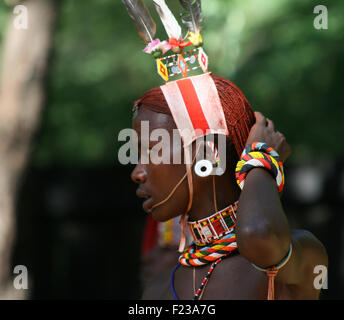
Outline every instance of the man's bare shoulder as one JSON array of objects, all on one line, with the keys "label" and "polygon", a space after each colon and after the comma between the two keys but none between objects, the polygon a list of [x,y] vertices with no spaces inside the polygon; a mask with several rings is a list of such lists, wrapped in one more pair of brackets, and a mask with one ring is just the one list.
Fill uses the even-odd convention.
[{"label": "man's bare shoulder", "polygon": [[322,263],[327,265],[327,261],[328,259],[326,249],[319,239],[313,234],[310,231],[302,229],[292,229],[291,233],[293,244],[299,246],[305,258],[311,258],[317,260],[320,264]]},{"label": "man's bare shoulder", "polygon": [[142,296],[142,300],[159,300],[165,295],[167,290],[169,289],[170,283],[170,278],[172,270],[173,269],[167,269],[163,271],[159,274],[159,275],[155,277],[148,283],[144,289],[143,295]]}]

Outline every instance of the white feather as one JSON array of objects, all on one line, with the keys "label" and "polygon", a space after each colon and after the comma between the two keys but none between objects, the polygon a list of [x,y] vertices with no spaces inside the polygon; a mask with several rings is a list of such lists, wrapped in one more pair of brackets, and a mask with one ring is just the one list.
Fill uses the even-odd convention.
[{"label": "white feather", "polygon": [[169,38],[173,38],[180,39],[182,38],[182,30],[179,24],[173,14],[168,7],[165,1],[166,0],[153,0],[154,4],[163,24],[167,34]]}]

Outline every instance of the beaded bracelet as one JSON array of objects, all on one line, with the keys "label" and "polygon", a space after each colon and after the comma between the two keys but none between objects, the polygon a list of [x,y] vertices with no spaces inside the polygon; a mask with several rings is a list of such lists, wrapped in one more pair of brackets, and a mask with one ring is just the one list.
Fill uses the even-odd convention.
[{"label": "beaded bracelet", "polygon": [[[285,265],[289,260],[292,254],[292,243],[290,243],[289,249],[287,254],[284,258],[278,265],[273,267],[274,270],[278,271],[280,269],[285,266]],[[271,268],[262,268],[252,263],[251,264],[258,270],[264,272],[268,272]]]},{"label": "beaded bracelet", "polygon": [[283,259],[281,263],[276,266],[271,267],[267,268],[262,268],[252,263],[251,263],[256,269],[260,271],[265,272],[268,278],[268,292],[267,299],[270,300],[274,300],[274,290],[274,279],[281,268],[286,265],[287,262],[289,261],[292,254],[293,249],[292,247],[292,243],[290,243],[289,250],[285,258]]},{"label": "beaded bracelet", "polygon": [[253,151],[260,151],[268,154],[273,157],[279,162],[279,155],[273,148],[269,146],[265,143],[261,142],[253,142],[252,144],[248,144],[243,151],[243,153],[244,155],[249,153]]},{"label": "beaded bracelet", "polygon": [[279,192],[283,191],[284,181],[284,174],[283,165],[279,158],[278,153],[271,147],[264,143],[258,142],[254,142],[254,143],[247,145],[244,150],[240,159],[237,164],[235,172],[235,176],[238,184],[241,189],[243,189],[246,177],[249,171],[254,168],[258,167],[262,167],[268,170],[272,176],[276,180],[278,191]]}]

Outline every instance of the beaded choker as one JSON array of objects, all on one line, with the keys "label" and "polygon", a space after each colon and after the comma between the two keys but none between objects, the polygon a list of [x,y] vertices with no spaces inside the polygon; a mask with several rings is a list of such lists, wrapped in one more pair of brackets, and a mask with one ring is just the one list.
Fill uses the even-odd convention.
[{"label": "beaded choker", "polygon": [[236,217],[235,213],[237,209],[238,201],[224,209],[206,218],[196,221],[188,223],[191,233],[194,238],[194,242],[183,252],[179,258],[180,263],[185,266],[201,266],[215,261],[221,257],[224,257],[232,253],[237,250],[236,236],[234,232]]},{"label": "beaded choker", "polygon": [[233,204],[220,211],[219,211],[208,217],[197,221],[188,222],[188,226],[194,239],[194,243],[200,246],[208,244],[228,234],[233,232],[236,222],[236,214],[235,214],[238,205],[238,201]]}]

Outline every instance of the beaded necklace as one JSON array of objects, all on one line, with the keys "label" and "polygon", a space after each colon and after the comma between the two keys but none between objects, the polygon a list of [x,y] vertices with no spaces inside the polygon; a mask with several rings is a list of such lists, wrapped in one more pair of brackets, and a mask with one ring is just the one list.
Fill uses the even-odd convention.
[{"label": "beaded necklace", "polygon": [[[236,237],[234,231],[236,219],[235,212],[237,208],[237,201],[234,206],[230,206],[218,212],[207,218],[194,222],[188,222],[190,229],[195,240],[182,254],[179,258],[179,262],[172,271],[170,282],[170,287],[173,295],[176,300],[179,300],[174,287],[174,281],[175,273],[181,265],[194,267],[212,263],[209,270],[203,279],[199,288],[194,294],[193,300],[201,300],[205,288],[215,268],[223,259],[237,251]],[[194,270],[194,283],[195,281],[195,268]]]},{"label": "beaded necklace", "polygon": [[[203,291],[213,271],[217,265],[217,264],[221,262],[223,258],[220,258],[213,262],[209,270],[206,275],[202,281],[200,286],[198,290],[196,291],[192,300],[200,300],[204,292],[205,291]],[[174,269],[173,268],[170,284],[171,290],[175,300],[179,300],[174,288],[174,276],[176,271],[181,265],[179,262]]]},{"label": "beaded necklace", "polygon": [[[231,242],[232,245],[231,250],[226,251],[221,249],[216,249],[216,247],[223,247],[215,243],[211,246],[207,247],[209,251],[213,251],[211,255],[207,255],[213,259],[207,261],[207,263],[213,261],[211,265],[209,270],[203,279],[199,288],[194,294],[193,300],[200,300],[204,292],[205,287],[207,284],[215,268],[222,260],[230,255],[237,253],[237,249],[236,242]],[[170,287],[175,300],[179,300],[174,287],[174,280],[175,274],[177,270],[182,264],[180,261],[173,269],[170,281]],[[188,264],[183,264],[189,266],[198,266],[203,265],[206,263],[198,264],[192,264],[193,258],[188,261],[192,263]],[[214,258],[216,254],[219,257]],[[195,261],[200,260],[198,259],[194,259]],[[217,253],[221,251],[223,253]],[[234,237],[235,240],[235,234]]]}]

